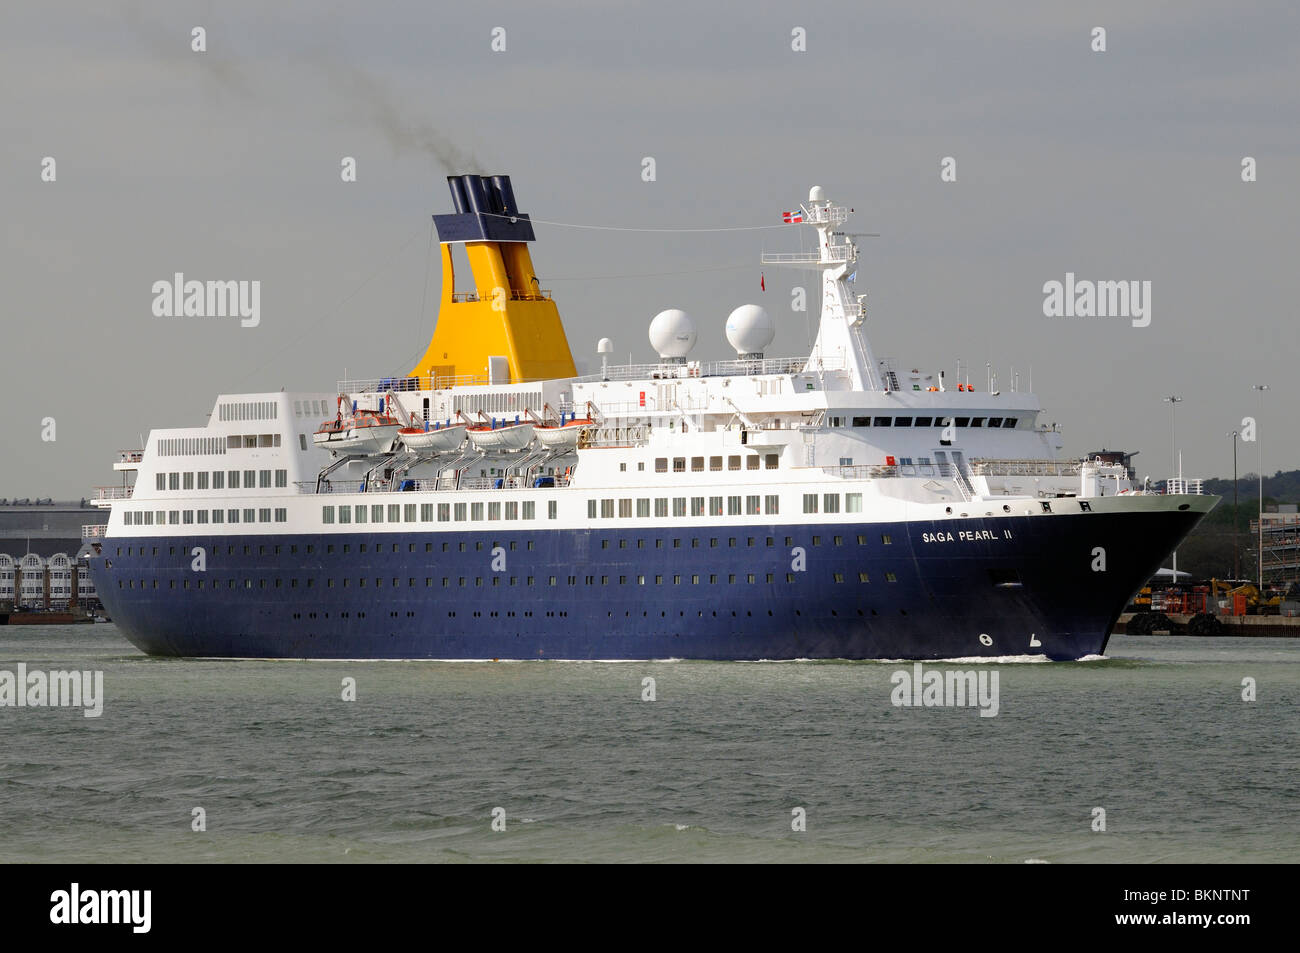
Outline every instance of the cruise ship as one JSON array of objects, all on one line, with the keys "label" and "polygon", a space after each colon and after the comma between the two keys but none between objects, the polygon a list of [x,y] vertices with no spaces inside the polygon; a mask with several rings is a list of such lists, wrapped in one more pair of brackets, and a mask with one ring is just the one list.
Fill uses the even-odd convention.
[{"label": "cruise ship", "polygon": [[331,390],[221,395],[204,425],[151,431],[144,448],[119,454],[123,484],[97,491],[109,521],[86,528],[91,574],[106,610],[128,639],[147,654],[186,657],[428,659],[927,659],[1039,655],[1063,661],[1101,654],[1120,610],[1218,498],[1149,490],[1121,460],[1061,457],[1062,437],[1031,392],[975,386],[937,370],[904,369],[872,353],[866,296],[857,292],[855,236],[843,230],[851,212],[816,186],[785,222],[812,230],[813,251],[762,256],[765,265],[808,269],[817,283],[818,332],[809,355],[769,357],[775,322],[763,307],[744,303],[705,332],[727,335],[735,360],[694,361],[697,325],[682,309],[662,310],[648,324],[656,361],[578,376],[556,304],[533,270],[533,220],[518,209],[509,176],[449,176],[453,213],[434,215],[443,267],[440,309],[428,349],[407,377],[339,381]]}]

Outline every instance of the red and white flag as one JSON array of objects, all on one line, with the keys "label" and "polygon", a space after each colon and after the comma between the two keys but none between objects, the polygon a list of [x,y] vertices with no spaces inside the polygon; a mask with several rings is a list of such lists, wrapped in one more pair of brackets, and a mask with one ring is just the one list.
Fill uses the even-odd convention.
[{"label": "red and white flag", "polygon": [[803,214],[801,210],[798,211],[788,212],[783,212],[783,223],[801,223],[803,220]]}]

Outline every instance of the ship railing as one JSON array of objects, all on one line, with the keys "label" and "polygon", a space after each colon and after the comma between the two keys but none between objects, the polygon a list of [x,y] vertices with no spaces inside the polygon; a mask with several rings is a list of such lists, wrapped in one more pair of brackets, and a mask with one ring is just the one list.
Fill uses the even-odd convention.
[{"label": "ship railing", "polygon": [[810,224],[828,223],[834,225],[844,224],[848,219],[849,209],[843,206],[823,205],[815,205],[811,208],[803,208],[803,223]]},{"label": "ship railing", "polygon": [[486,385],[492,383],[487,375],[460,375],[438,376],[423,375],[419,376],[342,380],[336,382],[339,392],[353,395],[373,393],[383,394],[390,391],[395,393],[430,390],[435,390],[474,385]]},{"label": "ship railing", "polygon": [[815,251],[788,253],[764,253],[761,257],[761,264],[780,265],[828,265],[845,263],[853,260],[854,247],[851,243],[829,245]]},{"label": "ship railing", "polygon": [[118,463],[139,463],[143,461],[144,455],[144,450],[122,450],[118,452]]},{"label": "ship railing", "polygon": [[107,500],[130,499],[133,494],[134,486],[102,486],[94,488],[94,500]]},{"label": "ship railing", "polygon": [[[703,377],[781,375],[802,373],[810,360],[803,356],[766,359],[745,359],[677,364],[647,363],[609,366],[605,372],[574,378],[578,383],[621,380],[686,380]],[[839,370],[844,368],[844,359],[828,358],[821,362],[819,370]]]},{"label": "ship railing", "polygon": [[[548,300],[552,299],[552,291],[544,289],[530,293],[512,291],[509,296],[509,300],[522,300],[527,301]],[[493,297],[483,298],[476,292],[454,292],[451,297],[454,303],[475,302],[483,300],[491,301]]]},{"label": "ship railing", "polygon": [[822,466],[821,470],[830,475],[848,479],[932,478],[955,478],[958,474],[957,468],[951,464],[902,464],[900,465],[856,465]]},{"label": "ship railing", "polygon": [[970,468],[973,475],[978,476],[1079,476],[1081,465],[1078,461],[1058,461],[1023,459],[975,459],[970,461]]},{"label": "ship railing", "polygon": [[100,524],[83,524],[81,533],[82,539],[101,538],[106,536],[107,524]]}]

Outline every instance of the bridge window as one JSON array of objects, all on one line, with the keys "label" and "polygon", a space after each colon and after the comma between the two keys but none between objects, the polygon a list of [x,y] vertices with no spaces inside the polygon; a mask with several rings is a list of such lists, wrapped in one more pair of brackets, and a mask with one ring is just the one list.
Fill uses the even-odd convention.
[{"label": "bridge window", "polygon": [[1003,419],[1002,426],[1005,429],[1012,429],[1016,427],[1018,418],[1011,417]]},{"label": "bridge window", "polygon": [[969,426],[970,417],[956,417],[955,420],[955,425],[958,427],[965,427]]},{"label": "bridge window", "polygon": [[864,416],[856,416],[852,418],[852,425],[855,427],[869,427],[871,424],[871,418]]},{"label": "bridge window", "polygon": [[899,427],[908,427],[912,426],[913,418],[909,416],[902,416],[895,418],[894,426]]},{"label": "bridge window", "polygon": [[873,425],[876,427],[888,427],[892,425],[892,417],[876,416],[873,421]]},{"label": "bridge window", "polygon": [[927,427],[932,426],[932,418],[927,416],[918,416],[913,418],[913,423],[915,427]]}]

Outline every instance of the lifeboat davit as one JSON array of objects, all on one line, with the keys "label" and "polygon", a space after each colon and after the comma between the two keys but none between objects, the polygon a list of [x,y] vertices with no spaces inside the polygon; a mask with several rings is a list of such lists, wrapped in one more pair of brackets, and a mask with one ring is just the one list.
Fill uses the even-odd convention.
[{"label": "lifeboat davit", "polygon": [[469,426],[466,430],[470,440],[477,449],[488,451],[511,450],[519,450],[529,445],[532,441],[536,426],[530,421],[504,422],[500,423],[494,422],[490,425]]},{"label": "lifeboat davit", "polygon": [[401,427],[397,419],[387,414],[371,410],[358,410],[346,415],[341,415],[334,420],[325,422],[313,435],[313,444],[337,454],[360,455],[373,455],[389,451]]},{"label": "lifeboat davit", "polygon": [[462,445],[466,437],[466,425],[462,423],[427,426],[423,429],[416,427],[401,428],[399,435],[404,445],[410,450],[422,453],[431,452],[444,452],[457,449]]},{"label": "lifeboat davit", "polygon": [[589,418],[572,419],[557,426],[539,426],[535,428],[535,433],[538,440],[545,448],[556,450],[569,450],[576,449],[580,436],[584,429],[595,426],[596,422]]}]

